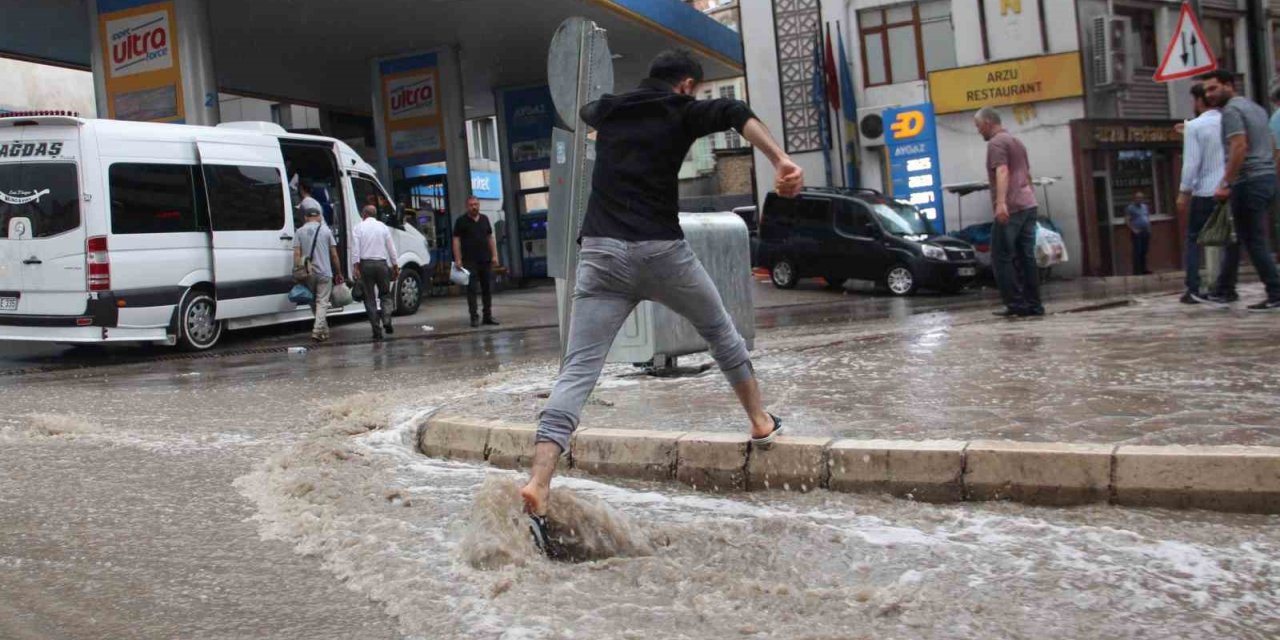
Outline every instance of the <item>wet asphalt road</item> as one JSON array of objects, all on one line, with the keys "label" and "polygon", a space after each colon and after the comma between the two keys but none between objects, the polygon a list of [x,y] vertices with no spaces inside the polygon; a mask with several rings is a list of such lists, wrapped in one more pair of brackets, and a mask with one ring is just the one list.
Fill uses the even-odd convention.
[{"label": "wet asphalt road", "polygon": [[[360,431],[390,421],[390,412],[469,398],[484,385],[553,364],[558,333],[543,327],[548,293],[534,289],[500,296],[501,330],[468,330],[453,299],[398,323],[397,339],[371,346],[358,319],[342,321],[340,342],[291,356],[286,347],[306,343],[305,326],[243,332],[212,353],[192,358],[151,347],[84,348],[0,346],[4,411],[0,416],[0,633],[2,638],[225,638],[476,637],[471,631],[430,633],[434,618],[405,625],[406,615],[452,598],[454,582],[415,587],[412,610],[395,611],[398,600],[378,586],[400,576],[401,569],[378,562],[412,562],[422,554],[447,574],[454,561],[428,547],[400,554],[386,544],[403,525],[377,519],[397,512],[386,486],[413,480],[383,476],[382,464],[336,439],[306,444],[324,426]],[[992,306],[991,292],[904,300],[869,294],[824,291],[819,284],[786,293],[765,286],[758,299],[760,328],[796,332],[838,332],[871,320],[887,320],[930,311],[969,310]],[[1066,284],[1049,295],[1051,310],[1125,294],[1125,289]],[[431,523],[467,507],[471,480],[467,480],[434,512],[415,515]],[[253,472],[284,484],[255,487],[241,484]],[[483,586],[495,578],[478,574],[467,578]],[[441,542],[456,540],[455,534],[440,530]],[[411,331],[431,321],[436,331]],[[483,597],[470,604],[485,610]]]}]

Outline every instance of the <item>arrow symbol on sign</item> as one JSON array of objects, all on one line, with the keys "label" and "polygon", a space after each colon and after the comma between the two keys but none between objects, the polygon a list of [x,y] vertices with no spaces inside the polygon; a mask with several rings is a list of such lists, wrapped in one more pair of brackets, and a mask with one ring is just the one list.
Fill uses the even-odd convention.
[{"label": "arrow symbol on sign", "polygon": [[1180,34],[1181,38],[1181,59],[1184,66],[1187,66],[1188,57],[1187,38],[1185,33]]},{"label": "arrow symbol on sign", "polygon": [[1194,33],[1190,35],[1191,41],[1191,54],[1192,60],[1194,65],[1198,66],[1198,59],[1197,46],[1198,42]]}]

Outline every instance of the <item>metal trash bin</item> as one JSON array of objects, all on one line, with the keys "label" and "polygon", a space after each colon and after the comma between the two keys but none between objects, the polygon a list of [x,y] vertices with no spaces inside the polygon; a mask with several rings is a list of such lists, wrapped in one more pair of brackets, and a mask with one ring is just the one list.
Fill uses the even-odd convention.
[{"label": "metal trash bin", "polygon": [[[723,302],[739,333],[746,341],[748,349],[753,349],[755,333],[752,275],[748,229],[743,219],[733,212],[679,213],[681,227],[688,243],[714,282]],[[651,364],[656,367],[674,367],[676,357],[704,351],[709,347],[689,321],[662,305],[651,301],[640,303],[624,323],[613,343],[607,359],[611,363]]]}]

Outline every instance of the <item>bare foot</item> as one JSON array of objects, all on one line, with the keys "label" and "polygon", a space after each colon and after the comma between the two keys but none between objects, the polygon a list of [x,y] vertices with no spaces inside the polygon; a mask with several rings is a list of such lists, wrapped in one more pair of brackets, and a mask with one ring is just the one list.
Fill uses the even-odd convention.
[{"label": "bare foot", "polygon": [[540,487],[532,480],[527,484],[521,488],[520,493],[521,497],[524,502],[524,509],[526,513],[539,516],[545,516],[547,503],[549,499],[550,487]]},{"label": "bare foot", "polygon": [[769,414],[762,412],[761,416],[752,418],[751,438],[762,438],[768,436],[774,430],[774,422],[772,418]]}]

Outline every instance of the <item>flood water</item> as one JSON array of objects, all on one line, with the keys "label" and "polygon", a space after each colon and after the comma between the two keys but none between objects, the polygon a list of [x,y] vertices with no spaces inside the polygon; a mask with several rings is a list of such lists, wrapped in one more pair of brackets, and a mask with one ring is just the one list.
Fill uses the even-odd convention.
[{"label": "flood water", "polygon": [[340,420],[236,482],[240,491],[256,504],[263,534],[290,543],[354,589],[383,604],[410,637],[591,638],[977,638],[1273,638],[1280,633],[1280,517],[1110,508],[1042,509],[999,503],[939,506],[878,497],[826,493],[709,495],[670,485],[562,477],[550,516],[554,527],[571,534],[570,546],[590,561],[554,562],[536,555],[519,516],[517,473],[427,458],[414,451],[413,437],[422,415],[403,410],[396,426],[369,432]]},{"label": "flood water", "polygon": [[[520,474],[421,456],[414,446],[415,429],[430,412],[490,412],[529,422],[554,373],[555,333],[548,331],[317,349],[298,356],[253,354],[15,377],[5,381],[0,426],[0,638],[753,638],[1277,638],[1280,625],[1280,517],[1112,508],[1045,509],[1000,503],[937,506],[875,496],[776,493],[704,494],[679,485],[569,476],[557,479],[552,523],[573,561],[552,562],[536,554],[524,530],[515,493]],[[959,368],[961,341],[1025,355],[1027,368],[1064,366],[1067,344],[1107,359],[1112,373],[1086,369],[1065,380],[1125,409],[1166,385],[1178,392],[1168,403],[1183,403],[1201,387],[1238,410],[1226,416],[1236,424],[1264,429],[1275,395],[1255,385],[1275,373],[1274,366],[1233,364],[1274,353],[1263,320],[1232,314],[1178,317],[1161,303],[1082,322],[1068,317],[995,327],[946,314],[903,321],[899,338],[865,337],[883,329],[791,328],[763,332],[755,356],[760,375],[799,432],[840,416],[859,419],[873,403],[832,400],[857,393],[868,353],[910,356],[896,371],[909,378],[924,362]],[[648,380],[615,366],[586,415],[593,427],[622,412],[629,392],[657,393],[695,429],[734,428],[737,412],[707,410],[730,399],[716,371],[694,379]],[[903,395],[885,395],[885,415],[931,416],[959,391],[988,384],[975,363],[973,378],[934,376],[916,408]],[[1105,409],[1058,390],[1049,398],[1080,411]],[[1221,337],[1198,357],[1158,343],[1196,348],[1214,334]],[[1157,320],[1171,324],[1148,335],[1131,329]],[[1192,373],[1199,361],[1216,373],[1198,383]],[[892,377],[875,374],[881,392],[892,390]],[[1043,402],[1037,387],[1026,388],[1026,403]],[[795,363],[816,358],[825,364],[805,371]],[[1108,357],[1104,340],[1127,344]],[[996,414],[1015,405],[988,405]]]}]

